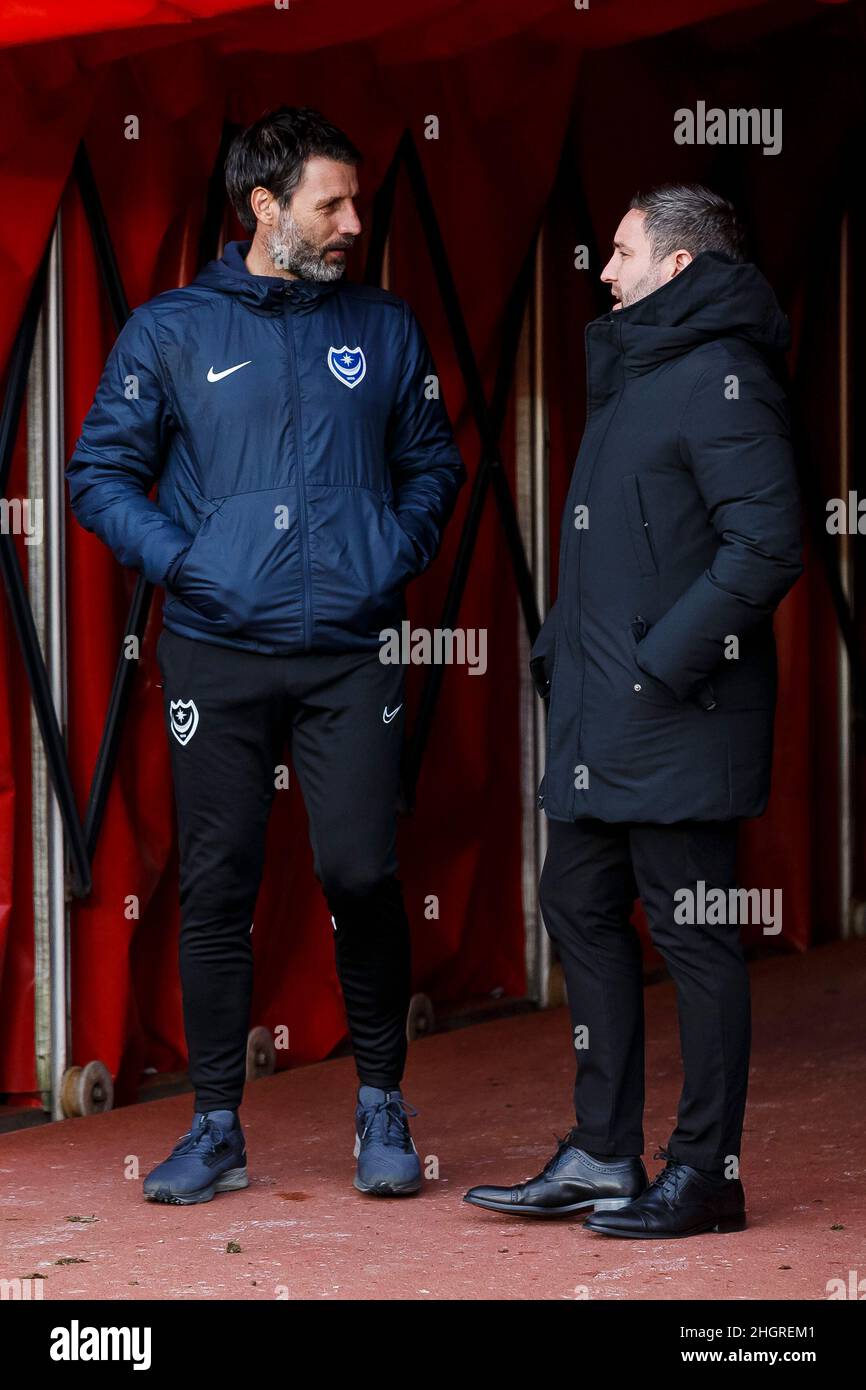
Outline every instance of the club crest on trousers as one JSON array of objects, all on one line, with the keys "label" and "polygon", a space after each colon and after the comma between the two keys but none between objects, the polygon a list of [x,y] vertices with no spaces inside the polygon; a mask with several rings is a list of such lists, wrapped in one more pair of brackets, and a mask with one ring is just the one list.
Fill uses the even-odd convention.
[{"label": "club crest on trousers", "polygon": [[174,736],[181,745],[187,744],[195,732],[199,721],[199,714],[194,700],[172,700],[169,707],[170,713],[170,728]]}]

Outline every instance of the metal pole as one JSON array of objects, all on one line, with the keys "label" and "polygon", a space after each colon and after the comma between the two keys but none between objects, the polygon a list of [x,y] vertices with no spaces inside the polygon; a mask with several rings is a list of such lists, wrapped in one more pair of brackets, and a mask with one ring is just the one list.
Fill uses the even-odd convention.
[{"label": "metal pole", "polygon": [[[542,620],[549,610],[550,529],[549,524],[549,431],[545,385],[544,336],[544,237],[542,228],[539,235],[532,303],[534,380],[533,385],[533,572],[536,601]],[[551,960],[551,942],[537,908],[538,951],[540,984],[539,1005],[548,1006]],[[536,694],[534,702],[534,740],[536,771],[539,778],[543,775],[546,751],[546,707]],[[540,876],[547,850],[549,821],[533,800],[536,843],[536,859]]]},{"label": "metal pole", "polygon": [[391,239],[389,231],[385,239],[382,262],[381,288],[387,290],[391,290]]},{"label": "metal pole", "polygon": [[[851,914],[853,903],[853,785],[852,710],[851,674],[846,648],[840,634],[837,644],[838,789],[839,905],[841,938],[846,939],[851,935]],[[849,220],[847,212],[842,221],[840,232],[839,273],[838,404],[839,412],[839,495],[848,501],[851,482],[850,451],[850,381],[849,377],[850,331],[849,296],[850,272]],[[853,555],[850,536],[843,532],[840,537],[840,581],[846,601],[851,606],[853,591]]]},{"label": "metal pole", "polygon": [[[28,499],[33,515],[41,511],[40,527],[27,547],[29,596],[59,726],[65,732],[66,721],[64,432],[63,425],[62,252],[60,217],[58,213],[50,250],[45,301],[38,325],[28,381]],[[32,822],[34,893],[35,1045],[37,1083],[44,1107],[56,1119],[63,1118],[60,1102],[61,1082],[67,1066],[69,1031],[68,975],[69,971],[64,834],[59,805],[49,777],[46,756],[36,719],[31,707]]]},{"label": "metal pole", "polygon": [[[517,513],[533,579],[534,594],[540,614],[546,614],[549,600],[549,540],[548,433],[544,380],[543,295],[543,231],[538,236],[532,291],[521,335],[516,375],[516,451],[515,484]],[[546,719],[545,706],[536,693],[528,668],[529,644],[524,621],[519,622],[521,777],[523,868],[522,882],[525,929],[525,961],[528,996],[544,1008],[549,1003],[550,943],[538,906],[538,882],[547,847],[547,820],[537,806],[537,788],[544,770]]]}]

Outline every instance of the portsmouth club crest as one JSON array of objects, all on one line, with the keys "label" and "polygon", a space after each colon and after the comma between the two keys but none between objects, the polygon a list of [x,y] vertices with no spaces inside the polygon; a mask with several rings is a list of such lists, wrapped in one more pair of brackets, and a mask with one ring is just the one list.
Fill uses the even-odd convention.
[{"label": "portsmouth club crest", "polygon": [[327,358],[328,366],[334,376],[346,386],[352,389],[362,381],[366,372],[366,362],[364,354],[360,347],[350,348],[344,344],[341,348],[329,347]]},{"label": "portsmouth club crest", "polygon": [[195,732],[199,721],[199,713],[193,700],[170,700],[170,723],[171,731],[181,745],[187,744]]}]

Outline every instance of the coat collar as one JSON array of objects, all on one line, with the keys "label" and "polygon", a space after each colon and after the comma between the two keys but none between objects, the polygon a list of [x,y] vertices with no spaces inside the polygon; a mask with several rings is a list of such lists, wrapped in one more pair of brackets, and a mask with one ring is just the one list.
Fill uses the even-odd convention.
[{"label": "coat collar", "polygon": [[296,312],[307,312],[316,308],[318,304],[340,288],[340,280],[324,282],[275,276],[252,275],[246,268],[246,257],[252,241],[231,241],[226,245],[223,256],[208,263],[195,280],[197,285],[227,293],[240,299],[252,308],[273,311],[289,307]]},{"label": "coat collar", "polygon": [[768,282],[754,264],[735,261],[721,253],[703,252],[672,280],[634,304],[618,310],[610,310],[588,325],[587,334],[593,333],[593,345],[604,343],[607,350],[596,354],[597,360],[609,361],[611,354],[622,358],[626,372],[644,372],[671,358],[682,356],[703,343],[725,336],[739,337],[768,352],[784,350],[790,345],[790,327]]}]

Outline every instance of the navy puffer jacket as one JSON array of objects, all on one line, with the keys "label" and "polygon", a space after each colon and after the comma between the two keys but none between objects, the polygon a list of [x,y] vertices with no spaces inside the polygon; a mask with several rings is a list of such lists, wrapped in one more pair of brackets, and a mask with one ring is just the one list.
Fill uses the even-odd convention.
[{"label": "navy puffer jacket", "polygon": [[801,572],[800,505],[790,442],[787,400],[772,360],[788,343],[788,325],[769,286],[756,267],[704,252],[670,282],[633,305],[601,315],[586,330],[588,414],[563,519],[557,599],[530,654],[538,691],[549,696],[547,763],[539,800],[550,818],[669,823],[685,819],[720,820],[759,815],[766,806],[770,782],[777,669],[771,614]]},{"label": "navy puffer jacket", "polygon": [[[187,287],[164,293],[133,312],[114,345],[67,470],[74,515],[112,549],[120,561],[167,588],[164,625],[186,637],[274,654],[375,647],[381,630],[400,620],[406,583],[432,561],[465,474],[443,404],[426,340],[407,304],[386,291],[341,281],[326,283],[250,275],[243,260],[250,244],[234,242]],[[158,479],[158,502],[147,496]]]}]

